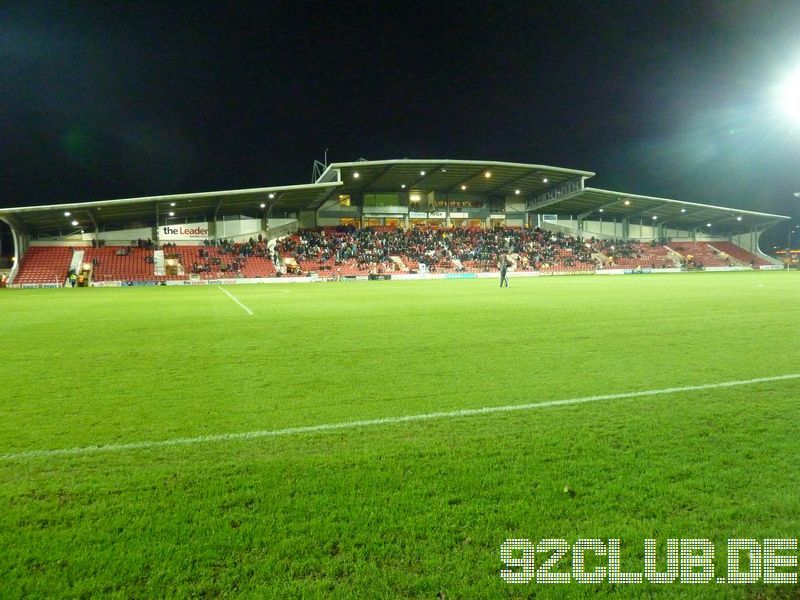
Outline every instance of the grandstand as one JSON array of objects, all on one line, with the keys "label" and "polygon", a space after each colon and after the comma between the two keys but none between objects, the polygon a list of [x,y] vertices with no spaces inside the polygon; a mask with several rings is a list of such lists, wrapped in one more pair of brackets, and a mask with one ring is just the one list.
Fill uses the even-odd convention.
[{"label": "grandstand", "polygon": [[517,272],[535,274],[644,271],[665,272],[687,269],[778,269],[781,263],[759,251],[758,240],[762,232],[789,217],[585,187],[593,172],[530,164],[483,161],[404,159],[329,164],[312,184],[3,209],[0,217],[11,229],[16,260],[5,272],[10,285],[28,287],[63,285],[70,271],[80,271],[90,285],[125,285],[276,281],[379,276],[404,278],[477,275],[495,272],[500,254],[509,255]]}]

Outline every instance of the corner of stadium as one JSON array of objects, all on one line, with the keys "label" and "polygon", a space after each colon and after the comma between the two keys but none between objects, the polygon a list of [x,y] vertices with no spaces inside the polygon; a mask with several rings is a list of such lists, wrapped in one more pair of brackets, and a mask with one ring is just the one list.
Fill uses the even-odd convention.
[{"label": "corner of stadium", "polygon": [[759,250],[761,233],[790,217],[738,209],[587,187],[594,173],[575,169],[508,162],[440,159],[403,159],[316,164],[313,183],[304,184],[0,209],[0,218],[10,241],[0,271],[5,287],[64,287],[72,279],[82,286],[173,285],[224,283],[304,282],[337,279],[406,279],[496,276],[500,256],[507,255],[515,275],[667,273],[695,270],[782,269],[782,263]]}]

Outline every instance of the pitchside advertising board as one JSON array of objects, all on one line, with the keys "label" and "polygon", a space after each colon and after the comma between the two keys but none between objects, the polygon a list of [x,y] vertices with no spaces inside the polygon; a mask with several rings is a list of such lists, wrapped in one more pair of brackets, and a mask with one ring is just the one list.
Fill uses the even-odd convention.
[{"label": "pitchside advertising board", "polygon": [[179,241],[204,240],[208,238],[209,234],[209,226],[208,222],[193,223],[170,225],[163,225],[158,228],[158,239],[162,241]]}]

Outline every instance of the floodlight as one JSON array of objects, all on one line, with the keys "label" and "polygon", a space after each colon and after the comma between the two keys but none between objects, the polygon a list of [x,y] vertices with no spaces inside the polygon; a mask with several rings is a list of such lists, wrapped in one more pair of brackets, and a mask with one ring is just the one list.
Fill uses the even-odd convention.
[{"label": "floodlight", "polygon": [[64,216],[68,217],[72,215],[71,214],[69,211],[65,211],[64,214]]},{"label": "floodlight", "polygon": [[265,203],[261,203],[260,206],[260,208],[265,208],[266,206],[266,204]]},{"label": "floodlight", "polygon": [[485,174],[484,174],[487,179],[490,178],[491,178],[492,174],[490,171],[486,171]]},{"label": "floodlight", "polygon": [[467,186],[464,184],[461,185],[461,190],[464,191],[467,189]]},{"label": "floodlight", "polygon": [[73,220],[72,223],[73,226],[78,226],[79,222],[77,220]]},{"label": "floodlight", "polygon": [[421,196],[420,195],[416,193],[412,193],[409,198],[411,202],[418,202],[421,200]]},{"label": "floodlight", "polygon": [[275,195],[275,193],[270,193],[268,197],[271,199],[274,199]]},{"label": "floodlight", "polygon": [[427,173],[423,170],[420,171],[420,176],[425,176],[426,174]]},{"label": "floodlight", "polygon": [[406,184],[401,184],[401,189],[405,189],[406,188]]},{"label": "floodlight", "polygon": [[800,68],[798,68],[786,78],[783,84],[779,89],[779,103],[784,113],[800,125]]},{"label": "floodlight", "polygon": [[353,178],[358,179],[360,176],[359,172],[357,171],[353,173]]},{"label": "floodlight", "polygon": [[175,213],[172,211],[171,211],[168,213],[170,217],[173,217]]},{"label": "floodlight", "polygon": [[687,212],[686,211],[686,209],[685,208],[681,208],[680,212],[683,213]]},{"label": "floodlight", "polygon": [[521,192],[520,189],[516,189],[515,191],[515,195],[520,195]]},{"label": "floodlight", "polygon": [[625,200],[624,203],[625,206],[629,206],[630,204],[630,200]]},{"label": "floodlight", "polygon": [[176,205],[175,202],[171,202],[170,205],[172,207],[174,207]]},{"label": "floodlight", "polygon": [[653,215],[652,218],[653,220],[657,220],[658,217],[655,215]]},{"label": "floodlight", "polygon": [[549,179],[548,181],[548,178],[544,178],[543,180],[543,184],[544,182],[545,184],[548,183]]},{"label": "floodlight", "polygon": [[601,207],[599,210],[600,213],[603,213],[604,211],[603,207],[602,209]]}]

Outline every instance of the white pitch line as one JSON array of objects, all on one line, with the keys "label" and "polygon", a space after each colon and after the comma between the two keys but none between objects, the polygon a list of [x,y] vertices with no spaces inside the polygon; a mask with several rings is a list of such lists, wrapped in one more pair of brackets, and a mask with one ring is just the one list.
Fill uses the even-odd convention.
[{"label": "white pitch line", "polygon": [[254,314],[252,310],[247,307],[223,287],[219,285],[219,289],[229,296],[230,298],[250,315],[252,316]]},{"label": "white pitch line", "polygon": [[522,411],[611,400],[632,398],[736,387],[761,383],[776,382],[800,378],[800,373],[707,384],[593,396],[515,405],[510,405],[420,414],[286,428],[282,429],[220,434],[155,441],[144,441],[121,444],[38,450],[0,454],[0,460],[9,460],[56,456],[68,456],[132,450],[141,450],[206,443],[249,440],[261,438],[320,432],[448,418],[457,418],[517,411]]}]

